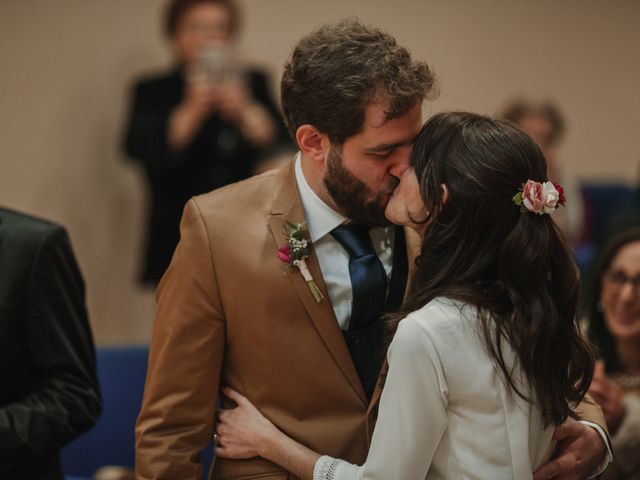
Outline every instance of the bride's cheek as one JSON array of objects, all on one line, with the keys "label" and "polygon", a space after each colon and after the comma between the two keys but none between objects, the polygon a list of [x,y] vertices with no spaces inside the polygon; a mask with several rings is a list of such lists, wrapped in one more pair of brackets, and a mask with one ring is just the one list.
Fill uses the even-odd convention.
[{"label": "bride's cheek", "polygon": [[398,201],[394,199],[392,199],[388,206],[386,211],[386,215],[387,219],[394,223],[403,223],[406,219],[406,211]]}]

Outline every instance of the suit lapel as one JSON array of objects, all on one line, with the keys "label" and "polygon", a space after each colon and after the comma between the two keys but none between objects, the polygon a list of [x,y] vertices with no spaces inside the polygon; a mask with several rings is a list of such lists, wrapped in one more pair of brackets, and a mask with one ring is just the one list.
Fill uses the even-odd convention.
[{"label": "suit lapel", "polygon": [[[307,264],[312,276],[325,298],[321,302],[317,302],[310,291],[306,282],[298,270],[293,268],[286,273],[316,329],[339,367],[364,404],[368,403],[361,383],[340,329],[322,275],[318,259],[312,244]],[[271,213],[268,222],[274,241],[273,255],[275,260],[277,249],[286,243],[286,229],[287,223],[305,223],[305,217],[295,178],[294,161],[277,172],[275,193]]]},{"label": "suit lapel", "polygon": [[[406,226],[404,230],[406,244],[408,267],[407,287],[404,293],[404,298],[405,300],[410,289],[415,269],[415,260],[420,252],[422,242],[420,236],[412,229]],[[377,408],[384,386],[389,367],[386,357],[382,366],[381,371],[368,408],[368,415],[372,413]],[[399,245],[394,248],[400,247]]]}]

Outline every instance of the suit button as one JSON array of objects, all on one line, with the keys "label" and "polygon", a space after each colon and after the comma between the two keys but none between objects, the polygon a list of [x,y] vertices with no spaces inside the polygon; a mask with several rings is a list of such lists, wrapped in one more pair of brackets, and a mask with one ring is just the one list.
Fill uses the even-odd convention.
[{"label": "suit button", "polygon": [[376,406],[370,413],[368,417],[370,421],[375,421],[377,417],[377,407]]}]

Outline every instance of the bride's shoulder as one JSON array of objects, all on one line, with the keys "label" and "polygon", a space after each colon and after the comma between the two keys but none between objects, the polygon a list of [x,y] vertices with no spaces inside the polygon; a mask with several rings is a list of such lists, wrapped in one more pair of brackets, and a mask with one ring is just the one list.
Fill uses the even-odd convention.
[{"label": "bride's shoulder", "polygon": [[467,330],[475,325],[475,320],[477,316],[477,312],[475,308],[461,302],[445,297],[437,297],[419,309],[411,313],[404,319],[400,323],[398,329],[416,331],[416,329],[422,330],[429,335],[434,336],[465,334]]},{"label": "bride's shoulder", "polygon": [[389,350],[389,360],[396,362],[406,361],[410,363],[428,358],[445,368],[452,363],[450,359],[460,357],[460,350],[469,350],[468,346],[475,336],[472,332],[476,317],[475,310],[460,302],[447,298],[436,298],[421,308],[411,313],[399,323]]}]

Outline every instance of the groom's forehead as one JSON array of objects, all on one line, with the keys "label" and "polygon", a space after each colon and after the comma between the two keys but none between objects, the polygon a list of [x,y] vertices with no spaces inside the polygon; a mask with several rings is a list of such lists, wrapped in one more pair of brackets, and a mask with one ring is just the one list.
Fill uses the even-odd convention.
[{"label": "groom's forehead", "polygon": [[370,103],[365,109],[365,114],[362,127],[359,132],[348,139],[358,140],[368,151],[374,153],[392,149],[412,143],[422,126],[422,102],[416,102],[409,110],[396,118],[388,118],[386,114],[387,110],[387,105],[383,103]]}]

